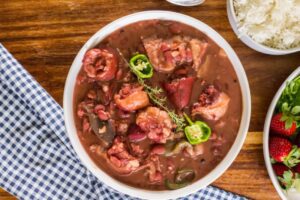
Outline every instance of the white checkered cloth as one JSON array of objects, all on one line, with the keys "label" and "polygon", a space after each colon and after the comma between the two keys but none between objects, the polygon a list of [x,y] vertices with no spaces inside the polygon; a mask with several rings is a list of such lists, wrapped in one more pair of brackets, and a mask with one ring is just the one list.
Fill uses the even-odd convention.
[{"label": "white checkered cloth", "polygon": [[[0,186],[20,199],[41,200],[47,199],[64,200],[78,199],[89,200],[105,199],[109,200],[120,199],[134,199],[126,195],[120,193],[105,185],[89,172],[81,163],[74,152],[67,137],[63,117],[63,110],[54,100],[32,77],[12,56],[0,43],[0,171]],[[225,200],[241,200],[246,198],[210,186],[182,199]]]}]

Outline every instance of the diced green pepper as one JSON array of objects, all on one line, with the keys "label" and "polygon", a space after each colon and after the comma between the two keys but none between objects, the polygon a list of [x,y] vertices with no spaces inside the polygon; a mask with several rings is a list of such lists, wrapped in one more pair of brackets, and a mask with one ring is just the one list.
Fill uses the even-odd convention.
[{"label": "diced green pepper", "polygon": [[167,148],[167,150],[165,154],[166,157],[167,155],[167,157],[175,155],[181,153],[183,149],[188,148],[192,148],[192,145],[188,142],[185,140],[181,140],[183,141],[179,141],[175,146],[173,149]]},{"label": "diced green pepper", "polygon": [[168,189],[173,190],[179,189],[184,187],[190,184],[191,183],[185,182],[187,183],[173,183],[168,180],[165,180],[165,184]]},{"label": "diced green pepper", "polygon": [[153,75],[153,68],[151,64],[146,55],[142,54],[137,54],[131,58],[129,63],[133,71],[138,77],[143,79],[146,78],[151,78]]},{"label": "diced green pepper", "polygon": [[178,170],[176,175],[175,178],[175,183],[180,184],[188,182],[192,182],[195,178],[195,173],[193,169],[180,169],[182,170]]},{"label": "diced green pepper", "polygon": [[190,144],[195,145],[204,142],[208,140],[211,134],[211,130],[209,126],[204,122],[200,121],[192,122],[190,118],[184,113],[184,117],[185,117],[189,124],[189,126],[186,126],[184,130],[186,136]]},{"label": "diced green pepper", "polygon": [[174,183],[169,181],[168,179],[165,180],[165,184],[167,188],[173,190],[181,188],[186,186],[192,183],[192,182],[195,178],[195,174],[194,170],[190,169],[180,169],[182,170],[178,170],[175,176],[175,180]]}]

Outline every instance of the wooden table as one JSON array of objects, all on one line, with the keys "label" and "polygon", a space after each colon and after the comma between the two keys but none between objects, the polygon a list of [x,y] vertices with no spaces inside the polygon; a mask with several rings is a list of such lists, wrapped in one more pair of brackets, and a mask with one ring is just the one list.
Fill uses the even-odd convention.
[{"label": "wooden table", "polygon": [[[174,6],[163,0],[96,0],[29,0],[25,1],[19,0],[0,0],[0,41],[23,65],[37,80],[58,102],[62,105],[64,83],[70,66],[77,52],[89,37],[106,24],[122,16],[139,11],[158,9],[175,11],[189,15],[198,19],[209,25],[219,32],[232,46],[241,60],[248,76],[252,95],[252,116],[250,130],[242,150],[230,169],[217,180],[212,185],[255,199],[280,199],[277,194],[268,176],[264,163],[262,147],[262,133],[265,115],[274,94],[283,81],[300,63],[300,53],[286,56],[270,56],[257,53],[246,46],[234,35],[227,18],[225,0],[207,0],[203,5],[189,8]],[[11,195],[0,189],[0,199],[14,199]]]}]

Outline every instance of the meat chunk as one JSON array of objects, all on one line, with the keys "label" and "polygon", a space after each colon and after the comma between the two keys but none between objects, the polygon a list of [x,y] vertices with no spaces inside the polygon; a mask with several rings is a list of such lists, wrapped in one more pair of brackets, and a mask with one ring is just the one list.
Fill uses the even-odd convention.
[{"label": "meat chunk", "polygon": [[143,39],[143,43],[150,60],[154,68],[158,71],[164,73],[168,73],[173,71],[177,66],[188,65],[193,65],[194,69],[197,71],[202,61],[204,55],[209,44],[198,39],[188,37],[186,36],[184,37],[176,35],[169,39],[165,39],[157,38],[152,37]]},{"label": "meat chunk", "polygon": [[130,143],[130,145],[131,151],[133,155],[139,157],[139,158],[147,156],[148,153],[138,144],[134,143]]},{"label": "meat chunk", "polygon": [[143,92],[143,87],[135,84],[124,84],[118,94],[115,94],[114,98],[115,102],[119,109],[129,112],[135,111],[144,107],[145,107],[150,104],[149,99],[147,94],[144,90]]},{"label": "meat chunk", "polygon": [[177,79],[174,80],[170,83],[165,83],[164,86],[170,99],[176,107],[177,108],[180,110],[187,106],[189,103],[192,91],[193,86],[195,79],[194,77],[189,77],[185,78]]},{"label": "meat chunk", "polygon": [[83,68],[89,78],[98,81],[108,81],[112,80],[115,76],[117,69],[117,58],[112,49],[106,48],[95,48],[86,52],[83,59]]},{"label": "meat chunk", "polygon": [[121,135],[123,135],[127,132],[129,127],[129,123],[127,121],[123,120],[122,121],[118,121],[115,123],[116,127],[116,132]]},{"label": "meat chunk", "polygon": [[186,64],[192,64],[192,57],[191,50],[188,44],[189,38],[180,36],[174,36],[173,38],[165,40],[158,38],[149,38],[143,39],[143,43],[153,67],[158,71],[164,73],[168,73],[174,70],[178,66]]},{"label": "meat chunk", "polygon": [[136,119],[136,123],[143,131],[147,133],[148,138],[157,143],[166,143],[167,139],[173,136],[174,133],[173,133],[172,129],[174,126],[171,119],[168,114],[168,113],[156,107],[148,107],[146,110],[139,113]]},{"label": "meat chunk", "polygon": [[193,106],[192,113],[193,116],[198,114],[205,118],[206,119],[210,120],[214,120],[216,121],[223,117],[224,115],[227,111],[230,100],[230,99],[227,94],[218,90],[212,85],[210,85],[202,92],[199,98],[199,102],[194,104]]},{"label": "meat chunk", "polygon": [[160,165],[159,157],[156,155],[152,155],[149,157],[148,164],[149,168],[148,169],[149,181],[153,184],[161,183],[163,180],[163,176]]},{"label": "meat chunk", "polygon": [[114,140],[112,147],[107,151],[107,156],[108,160],[112,166],[115,170],[122,174],[128,174],[138,169],[140,165],[140,161],[135,157],[130,154],[129,153],[125,146],[124,141],[123,143],[120,137],[116,137]]},{"label": "meat chunk", "polygon": [[[195,158],[199,155],[203,154],[204,150],[204,148],[203,143],[195,145],[191,145],[190,143],[185,140],[182,140],[180,141],[174,145],[173,149],[165,149],[164,155],[168,157],[176,155],[181,154],[183,153],[186,157],[190,157],[194,159]],[[157,152],[157,149],[156,151],[153,152]]]},{"label": "meat chunk", "polygon": [[191,39],[190,44],[192,52],[193,60],[193,67],[195,70],[197,72],[202,62],[202,59],[207,49],[208,45],[208,43],[197,39]]}]

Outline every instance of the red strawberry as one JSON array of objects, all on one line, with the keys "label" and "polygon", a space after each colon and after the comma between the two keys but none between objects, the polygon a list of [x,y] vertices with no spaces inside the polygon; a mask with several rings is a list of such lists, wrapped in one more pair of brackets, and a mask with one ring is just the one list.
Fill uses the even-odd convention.
[{"label": "red strawberry", "polygon": [[276,163],[272,165],[274,171],[276,175],[282,177],[285,171],[288,171],[289,169],[288,167],[281,163]]},{"label": "red strawberry", "polygon": [[300,148],[299,150],[297,146],[292,146],[292,144],[288,139],[280,137],[274,136],[270,138],[269,145],[269,149],[270,155],[275,161],[279,162],[283,162],[286,166],[291,167],[292,167],[300,163]]},{"label": "red strawberry", "polygon": [[290,136],[294,134],[296,130],[296,123],[293,119],[293,118],[287,116],[282,114],[283,113],[279,113],[275,115],[274,115],[271,121],[271,125],[270,126],[271,130],[278,134],[285,136]]}]

